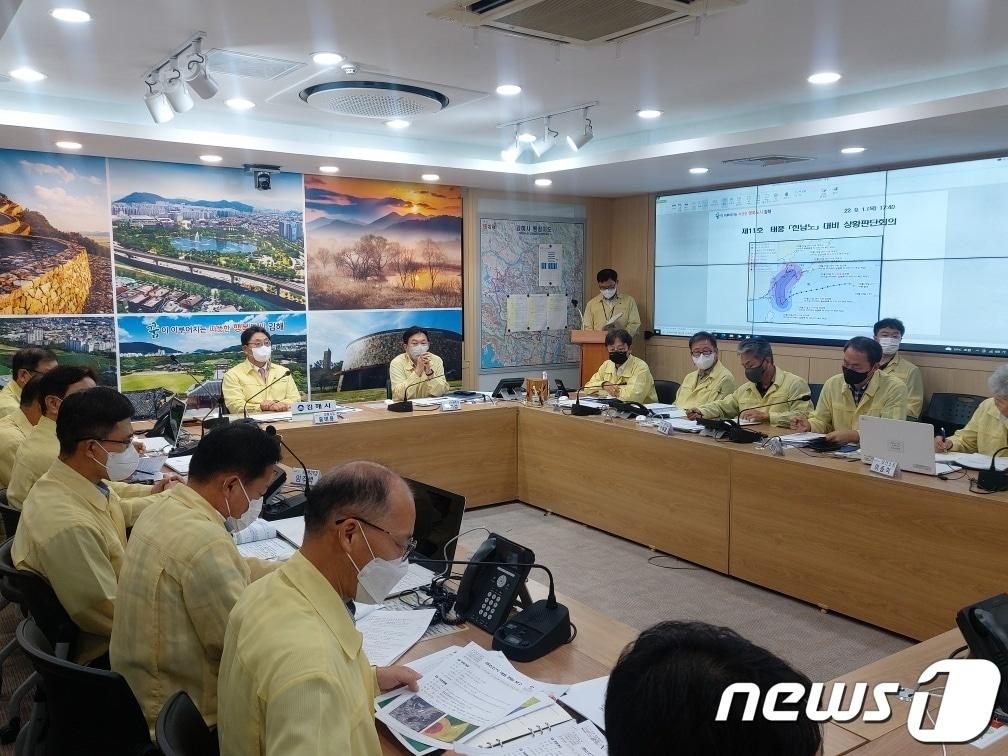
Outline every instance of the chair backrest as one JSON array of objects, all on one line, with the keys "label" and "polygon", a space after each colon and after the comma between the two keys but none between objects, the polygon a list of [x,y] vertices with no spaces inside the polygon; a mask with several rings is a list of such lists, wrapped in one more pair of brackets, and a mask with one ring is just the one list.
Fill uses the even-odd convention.
[{"label": "chair backrest", "polygon": [[44,747],[46,756],[71,753],[80,756],[136,756],[159,753],[150,740],[148,727],[141,708],[124,678],[115,672],[82,666],[53,656],[52,647],[39,627],[29,618],[19,624],[16,633],[18,642],[43,680],[47,710],[48,724]]},{"label": "chair backrest", "polygon": [[391,378],[387,378],[386,383],[386,398],[389,399],[393,398]]},{"label": "chair backrest", "polygon": [[158,716],[155,727],[157,745],[164,756],[217,756],[219,752],[219,745],[216,732],[207,726],[202,716],[190,697],[185,691],[179,691],[166,701]]},{"label": "chair backrest", "polygon": [[969,421],[976,409],[987,398],[977,395],[949,393],[933,393],[926,414],[928,419],[934,423],[945,428],[947,434],[965,426]]},{"label": "chair backrest", "polygon": [[49,644],[54,647],[64,644],[72,645],[77,636],[79,629],[63,607],[50,584],[40,576],[33,573],[15,568],[12,561],[11,550],[14,538],[10,538],[0,546],[0,578],[20,598],[17,602],[28,616],[32,617],[41,629]]},{"label": "chair backrest", "polygon": [[810,397],[813,407],[817,405],[823,386],[820,382],[815,384],[809,384],[810,390]]},{"label": "chair backrest", "polygon": [[680,383],[674,381],[662,380],[655,380],[655,387],[658,400],[661,403],[671,404],[675,402],[675,397],[680,387]]},{"label": "chair backrest", "polygon": [[5,533],[8,538],[14,537],[19,521],[22,512],[10,506],[6,494],[6,488],[0,494],[0,519],[3,523]]}]

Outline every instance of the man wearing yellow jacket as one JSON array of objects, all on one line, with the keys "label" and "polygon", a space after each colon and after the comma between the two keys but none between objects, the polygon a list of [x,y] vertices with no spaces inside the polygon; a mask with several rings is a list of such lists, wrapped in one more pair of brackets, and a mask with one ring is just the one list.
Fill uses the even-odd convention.
[{"label": "man wearing yellow jacket", "polygon": [[588,302],[583,315],[583,328],[593,330],[624,330],[632,336],[636,336],[641,324],[637,303],[632,296],[618,291],[618,276],[615,270],[607,268],[597,272],[597,281],[600,293]]},{"label": "man wearing yellow jacket", "polygon": [[0,417],[13,413],[17,410],[20,404],[20,397],[23,387],[32,377],[40,375],[53,369],[58,365],[56,355],[50,350],[37,347],[27,347],[16,351],[12,359],[11,370],[11,379],[0,393]]},{"label": "man wearing yellow jacket", "polygon": [[858,417],[867,416],[906,420],[907,387],[901,380],[880,371],[879,367],[882,356],[882,348],[877,342],[866,337],[853,337],[844,347],[842,368],[843,372],[828,379],[824,385],[814,413],[807,418],[795,418],[791,424],[793,430],[826,434],[826,441],[841,443],[858,443],[860,439],[858,428]]},{"label": "man wearing yellow jacket", "polygon": [[657,396],[653,377],[647,363],[631,354],[632,337],[626,330],[616,329],[608,332],[604,341],[610,356],[586,384],[585,394],[608,396],[630,402],[647,403],[657,403]]},{"label": "man wearing yellow jacket", "polygon": [[21,391],[19,410],[0,418],[0,488],[6,489],[9,485],[15,459],[18,451],[32,432],[41,417],[41,410],[38,402],[40,378],[36,376],[26,383]]},{"label": "man wearing yellow jacket", "polygon": [[[1008,446],[1008,364],[999,367],[988,379],[988,386],[993,396],[980,404],[974,412],[968,424],[948,439],[935,437],[935,449],[939,452],[960,452],[992,455],[999,450]],[[999,456],[1008,456],[1008,451]]]},{"label": "man wearing yellow jacket", "polygon": [[450,390],[442,359],[429,351],[429,337],[426,330],[418,326],[412,326],[403,333],[404,352],[393,359],[388,367],[393,400],[398,401],[445,395]]},{"label": "man wearing yellow jacket", "polygon": [[907,386],[908,392],[907,413],[909,418],[914,419],[919,418],[922,414],[924,393],[923,379],[919,368],[899,353],[900,344],[905,333],[905,327],[901,320],[893,318],[886,318],[877,322],[874,327],[874,337],[882,348],[883,354],[880,371],[898,378]]},{"label": "man wearing yellow jacket", "polygon": [[739,416],[743,419],[787,427],[793,417],[806,415],[813,409],[809,400],[810,390],[807,382],[798,376],[776,367],[770,343],[761,337],[742,341],[737,348],[747,381],[726,397],[697,407],[680,407],[687,410],[687,417],[692,420],[723,417],[732,418]]},{"label": "man wearing yellow jacket", "polygon": [[268,333],[262,326],[254,325],[245,329],[241,335],[242,351],[247,359],[226,372],[222,380],[222,392],[228,412],[242,414],[246,409],[249,413],[268,412],[282,412],[290,410],[291,405],[301,400],[301,394],[292,375],[284,376],[288,369],[272,361],[271,341]]},{"label": "man wearing yellow jacket", "polygon": [[97,377],[91,368],[82,366],[61,366],[40,377],[38,400],[41,416],[34,428],[16,453],[7,492],[9,506],[20,510],[30,491],[37,480],[44,475],[59,454],[59,444],[56,434],[56,421],[63,401],[70,395],[95,387],[97,383]]},{"label": "man wearing yellow jacket", "polygon": [[683,379],[675,398],[675,405],[680,408],[691,408],[722,399],[734,392],[736,388],[734,376],[720,361],[716,341],[713,335],[705,331],[699,331],[688,340],[692,360],[698,369],[690,373]]},{"label": "man wearing yellow jacket", "polygon": [[10,553],[15,567],[40,574],[52,587],[62,606],[80,629],[73,653],[74,660],[85,665],[106,654],[112,629],[117,583],[126,544],[126,533],[143,510],[159,501],[159,494],[170,484],[167,478],[151,486],[121,484],[136,470],[140,457],[132,442],[132,402],[112,388],[99,387],[67,396],[56,423],[59,457],[35,484],[27,498]]}]

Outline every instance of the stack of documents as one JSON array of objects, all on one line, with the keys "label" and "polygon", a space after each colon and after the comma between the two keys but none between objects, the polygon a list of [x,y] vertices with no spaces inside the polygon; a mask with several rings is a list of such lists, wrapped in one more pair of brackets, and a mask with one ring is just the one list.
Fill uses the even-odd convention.
[{"label": "stack of documents", "polygon": [[605,699],[609,678],[606,676],[571,685],[567,693],[559,700],[565,705],[588,719],[599,727],[604,729],[605,725],[604,719]]},{"label": "stack of documents", "polygon": [[377,666],[388,666],[416,644],[428,629],[436,610],[432,608],[403,611],[391,611],[380,605],[369,612],[359,612],[356,616],[356,629],[363,634],[363,649],[371,664]]},{"label": "stack of documents", "polygon": [[[950,463],[973,469],[982,470],[989,470],[991,465],[992,456],[976,453],[961,453],[935,454],[936,463]],[[998,456],[996,464],[996,469],[1002,471],[1008,470],[1008,456]]]},{"label": "stack of documents", "polygon": [[803,446],[819,439],[824,438],[825,434],[809,432],[801,432],[797,433],[787,434],[779,437],[782,443],[793,446]]},{"label": "stack of documents", "polygon": [[[501,652],[485,650],[473,642],[463,648],[451,647],[408,664],[422,675],[417,693],[399,689],[376,698],[376,716],[410,752],[419,756],[460,744],[503,743],[505,737],[547,731],[558,718],[553,698],[565,694],[569,686],[543,683],[532,679],[517,671]],[[522,724],[499,730],[501,726],[516,722],[521,717]]]},{"label": "stack of documents", "polygon": [[248,527],[232,535],[241,556],[270,560],[287,561],[295,552],[295,548],[285,540],[278,537],[278,532],[273,524],[262,519],[258,519]]}]

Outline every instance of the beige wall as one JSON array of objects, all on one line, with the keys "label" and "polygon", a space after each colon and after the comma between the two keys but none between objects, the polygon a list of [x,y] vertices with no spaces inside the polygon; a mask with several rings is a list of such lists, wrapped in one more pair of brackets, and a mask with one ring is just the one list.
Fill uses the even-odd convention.
[{"label": "beige wall", "polygon": [[[654,195],[638,195],[614,200],[594,200],[609,205],[599,211],[608,213],[609,249],[593,250],[596,256],[590,257],[593,271],[601,267],[612,267],[619,272],[621,289],[637,298],[642,318],[642,330],[653,326],[654,215],[653,211]],[[949,392],[987,395],[986,378],[1001,363],[999,359],[924,353],[907,353],[907,357],[921,368],[925,385],[925,403],[932,392]],[[779,344],[774,346],[775,362],[784,369],[796,373],[812,383],[820,383],[840,370],[840,350],[836,348]],[[648,341],[633,345],[635,353],[647,360],[656,378],[679,381],[694,368],[689,356],[686,338],[655,337]],[[743,380],[743,373],[735,353],[736,342],[725,342],[720,345],[722,360],[739,380]]]}]

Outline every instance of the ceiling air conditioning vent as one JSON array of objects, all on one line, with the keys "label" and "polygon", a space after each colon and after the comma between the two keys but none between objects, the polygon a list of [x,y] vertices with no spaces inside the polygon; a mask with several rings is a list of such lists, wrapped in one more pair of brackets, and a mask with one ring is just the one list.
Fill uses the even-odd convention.
[{"label": "ceiling air conditioning vent", "polygon": [[768,155],[764,156],[742,158],[723,160],[723,164],[748,165],[758,167],[769,167],[809,161],[816,159],[811,157],[780,155]]},{"label": "ceiling air conditioning vent", "polygon": [[471,0],[461,3],[453,3],[430,13],[432,17],[455,22],[468,27],[483,27],[545,40],[585,46],[604,44],[662,27],[689,22],[700,16],[715,13],[744,4],[748,0]]},{"label": "ceiling air conditioning vent", "polygon": [[330,114],[383,120],[406,119],[420,115],[438,112],[448,105],[449,99],[438,91],[421,87],[382,81],[364,81],[351,80],[319,83],[306,88],[299,93],[300,98],[312,107]]},{"label": "ceiling air conditioning vent", "polygon": [[261,80],[275,80],[305,66],[305,63],[261,56],[229,50],[214,48],[207,53],[207,66],[212,72]]}]

